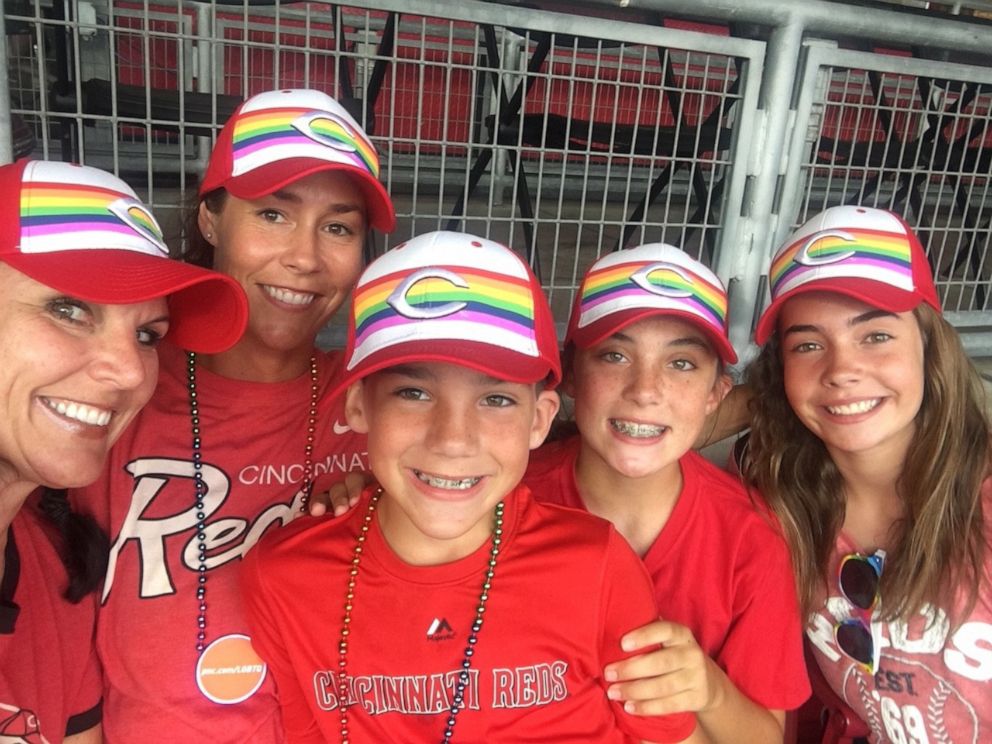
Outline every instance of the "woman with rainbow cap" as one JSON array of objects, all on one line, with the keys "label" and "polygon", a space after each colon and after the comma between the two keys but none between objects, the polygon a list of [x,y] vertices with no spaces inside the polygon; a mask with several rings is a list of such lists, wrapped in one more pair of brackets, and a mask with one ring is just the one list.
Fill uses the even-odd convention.
[{"label": "woman with rainbow cap", "polygon": [[248,294],[249,324],[240,342],[221,354],[203,354],[182,344],[162,346],[163,374],[154,398],[114,450],[104,475],[86,494],[90,502],[104,505],[98,517],[112,535],[108,572],[102,591],[97,643],[106,678],[105,735],[110,742],[160,741],[278,742],[283,738],[271,674],[252,650],[237,582],[241,560],[265,531],[292,520],[304,509],[312,489],[324,490],[349,470],[366,470],[365,440],[347,427],[341,406],[327,396],[341,370],[341,355],[315,349],[315,337],[349,294],[362,268],[364,242],[370,228],[390,231],[395,221],[392,203],[378,179],[379,162],[369,137],[335,99],[314,90],[277,90],[258,94],[245,101],[225,124],[212,153],[190,221],[188,259],[233,277]]},{"label": "woman with rainbow cap", "polygon": [[0,167],[0,372],[4,406],[0,439],[0,741],[100,742],[102,684],[93,642],[96,608],[93,591],[105,566],[107,538],[92,521],[70,510],[64,489],[84,485],[98,477],[112,445],[152,394],[158,376],[158,343],[166,336],[203,353],[218,353],[234,344],[245,328],[247,309],[243,292],[233,279],[169,259],[157,222],[126,184],[102,170],[72,164],[24,160]]},{"label": "woman with rainbow cap", "polygon": [[898,215],[876,208],[845,206],[827,209],[798,228],[775,254],[770,271],[771,302],[758,323],[756,341],[765,345],[748,373],[754,417],[744,470],[777,513],[790,543],[809,647],[829,684],[870,727],[870,742],[982,742],[992,740],[992,571],[992,489],[989,428],[982,385],[952,326],[943,316],[926,255],[916,235]]}]

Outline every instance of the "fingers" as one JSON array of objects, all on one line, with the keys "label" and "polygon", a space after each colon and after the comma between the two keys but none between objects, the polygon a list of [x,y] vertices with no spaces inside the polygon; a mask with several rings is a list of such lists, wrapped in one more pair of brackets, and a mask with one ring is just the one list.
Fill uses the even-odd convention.
[{"label": "fingers", "polygon": [[343,481],[332,487],[330,496],[334,515],[339,516],[351,509],[358,501],[368,479],[366,473],[356,472],[349,472],[345,476]]},{"label": "fingers", "polygon": [[677,649],[663,649],[643,659],[659,674],[634,678],[609,684],[606,695],[612,700],[623,701],[626,711],[643,715],[655,715],[686,711],[698,712],[705,709],[709,703],[710,696],[704,667],[685,663],[693,659],[693,654]]},{"label": "fingers", "polygon": [[659,645],[672,645],[679,642],[687,637],[691,638],[693,634],[686,628],[676,623],[659,619],[639,628],[629,632],[622,637],[621,644],[624,651],[632,652],[653,647]]},{"label": "fingers", "polygon": [[660,620],[628,633],[622,640],[623,649],[630,651],[643,648],[643,652],[624,660],[612,663],[605,668],[604,676],[609,685],[607,693],[611,700],[623,701],[628,712],[644,715],[656,715],[676,712],[704,710],[710,703],[711,692],[708,675],[709,660],[688,629],[676,623]]},{"label": "fingers", "polygon": [[312,492],[307,503],[308,514],[317,517],[325,515],[331,507],[331,498],[328,492],[324,491],[319,493]]},{"label": "fingers", "polygon": [[328,491],[313,494],[309,501],[308,507],[310,516],[323,516],[328,513],[337,516],[341,516],[351,509],[358,501],[368,479],[367,475],[362,472],[350,472],[345,474],[343,480],[332,485]]}]

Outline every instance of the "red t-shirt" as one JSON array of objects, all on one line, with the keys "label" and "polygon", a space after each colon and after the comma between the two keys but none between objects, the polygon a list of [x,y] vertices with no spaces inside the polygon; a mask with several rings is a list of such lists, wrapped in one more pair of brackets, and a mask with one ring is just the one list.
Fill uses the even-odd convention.
[{"label": "red t-shirt", "polygon": [[[105,669],[104,735],[107,742],[170,741],[262,744],[284,741],[273,684],[268,674],[259,688],[239,703],[219,704],[204,696],[197,683],[197,547],[186,353],[168,344],[160,346],[161,374],[155,395],[115,446],[101,481],[72,495],[77,504],[92,504],[113,541],[98,621],[98,650]],[[310,373],[284,383],[259,383],[230,380],[197,366],[197,380],[204,480],[208,485],[205,518],[208,549],[206,642],[247,633],[238,583],[241,558],[264,532],[298,516],[311,385]],[[318,490],[340,479],[344,471],[366,469],[365,438],[345,429],[342,402],[325,400],[340,368],[341,356],[319,354],[320,402],[313,456]]]},{"label": "red t-shirt", "polygon": [[[753,501],[740,482],[692,451],[679,460],[684,486],[671,515],[643,560],[654,585],[661,617],[689,627],[700,647],[723,668],[738,689],[756,703],[774,711],[797,708],[810,694],[802,646],[802,629],[788,549],[772,515]],[[574,474],[581,440],[577,435],[565,441],[551,443],[534,452],[524,480],[538,500],[584,509]]]},{"label": "red t-shirt", "polygon": [[[623,657],[618,638],[657,615],[645,568],[608,522],[574,511],[535,503],[526,488],[518,487],[505,500],[503,540],[474,656],[465,709],[458,713],[454,739],[475,742],[627,742],[632,738],[662,742],[681,741],[694,730],[695,716],[637,717],[606,698],[602,670],[607,663]],[[415,742],[440,740],[489,555],[488,543],[461,560],[437,566],[410,566],[392,553],[373,518],[362,556],[351,617],[348,660],[352,704],[348,710],[349,729],[355,742]],[[254,644],[275,674],[290,742],[338,741],[338,642],[351,562],[358,534],[368,510],[369,490],[355,509],[337,520],[304,519],[266,537],[246,559],[242,578]]]},{"label": "red t-shirt", "polygon": [[[821,597],[820,609],[813,613],[806,631],[813,653],[829,685],[867,723],[872,732],[869,738],[872,743],[963,742],[992,742],[992,586],[992,554],[986,557],[985,582],[974,610],[951,632],[947,608],[932,608],[909,621],[873,622],[873,634],[882,652],[878,668],[873,676],[840,651],[834,638],[834,625],[852,615],[851,605],[838,589],[839,561],[857,547],[843,532],[838,538],[831,560],[829,596]],[[992,545],[992,479],[982,485],[988,545]]]},{"label": "red t-shirt", "polygon": [[101,676],[93,642],[96,606],[93,594],[73,605],[62,597],[69,578],[52,542],[53,529],[36,510],[36,496],[32,496],[14,518],[7,539],[3,580],[0,589],[0,741],[47,742],[57,744],[66,736],[82,732],[99,724],[101,716]]}]

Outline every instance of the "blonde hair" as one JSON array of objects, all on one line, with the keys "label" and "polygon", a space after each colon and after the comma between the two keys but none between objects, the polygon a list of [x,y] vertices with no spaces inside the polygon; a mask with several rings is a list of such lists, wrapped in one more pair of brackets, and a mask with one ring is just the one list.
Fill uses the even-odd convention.
[{"label": "blonde hair", "polygon": [[[924,339],[924,396],[917,418],[916,435],[908,450],[898,487],[906,508],[905,518],[893,526],[893,547],[888,552],[880,586],[884,620],[907,619],[930,603],[951,609],[957,620],[968,615],[976,603],[981,582],[989,580],[983,569],[987,551],[981,495],[982,482],[989,475],[990,437],[983,386],[952,325],[929,306],[921,304],[914,312]],[[747,385],[751,388],[753,424],[745,464],[745,475],[758,487],[778,516],[791,547],[799,597],[805,618],[814,610],[815,596],[827,586],[828,562],[844,518],[845,507],[841,476],[822,442],[802,424],[787,402],[780,345],[775,333],[747,371]]]}]

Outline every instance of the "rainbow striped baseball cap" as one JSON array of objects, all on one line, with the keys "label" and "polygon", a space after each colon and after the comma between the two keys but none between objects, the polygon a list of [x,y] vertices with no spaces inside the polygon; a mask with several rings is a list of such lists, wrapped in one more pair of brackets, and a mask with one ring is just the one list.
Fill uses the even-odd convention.
[{"label": "rainbow striped baseball cap", "polygon": [[81,300],[105,304],[129,304],[167,296],[170,309],[169,339],[182,347],[202,353],[217,353],[235,345],[246,327],[248,312],[246,296],[237,281],[230,277],[170,258],[157,221],[128,185],[112,175],[96,168],[60,162],[22,160],[0,167],[0,256],[0,260],[36,281]]},{"label": "rainbow striped baseball cap", "polygon": [[254,200],[270,194],[302,178],[321,171],[337,170],[350,174],[364,195],[369,225],[388,233],[395,227],[395,213],[391,199],[379,179],[380,165],[376,150],[364,130],[336,100],[319,91],[306,89],[289,89],[260,93],[244,101],[226,122],[214,147],[199,190],[201,197],[222,187],[239,199]]},{"label": "rainbow striped baseball cap", "polygon": [[803,292],[814,291],[837,292],[888,312],[906,312],[925,302],[941,313],[941,307],[928,260],[916,235],[900,216],[882,209],[854,206],[836,206],[828,209],[810,219],[789,236],[772,260],[769,272],[770,303],[763,313],[756,328],[755,341],[763,345],[775,329],[778,313],[788,299]]},{"label": "rainbow striped baseball cap", "polygon": [[631,324],[645,318],[660,315],[674,316],[692,323],[705,333],[719,357],[727,364],[736,364],[737,356],[727,334],[728,300],[726,291],[720,279],[708,268],[675,246],[661,243],[652,243],[607,254],[598,260],[588,269],[577,292],[570,319],[565,344],[574,343],[580,348],[592,347]]},{"label": "rainbow striped baseball cap", "polygon": [[508,248],[490,240],[465,233],[439,231],[417,236],[391,249],[366,267],[352,295],[344,376],[335,393],[343,392],[351,383],[384,368],[412,362],[445,362],[473,369],[502,380],[524,383],[544,382],[551,389],[561,381],[558,342],[550,308],[539,283],[525,262]]}]

